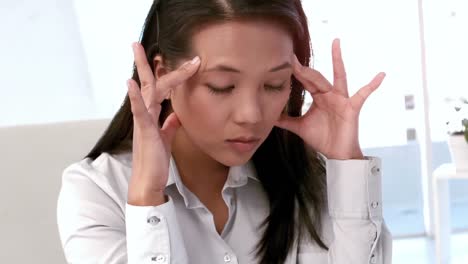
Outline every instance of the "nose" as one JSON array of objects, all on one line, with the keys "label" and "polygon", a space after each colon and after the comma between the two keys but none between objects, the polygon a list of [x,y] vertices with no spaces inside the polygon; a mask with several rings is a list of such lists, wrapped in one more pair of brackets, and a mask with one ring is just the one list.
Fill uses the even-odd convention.
[{"label": "nose", "polygon": [[262,119],[262,108],[261,101],[260,97],[258,93],[246,93],[245,95],[238,97],[238,101],[234,104],[233,117],[235,123],[242,124],[254,124],[259,123]]}]

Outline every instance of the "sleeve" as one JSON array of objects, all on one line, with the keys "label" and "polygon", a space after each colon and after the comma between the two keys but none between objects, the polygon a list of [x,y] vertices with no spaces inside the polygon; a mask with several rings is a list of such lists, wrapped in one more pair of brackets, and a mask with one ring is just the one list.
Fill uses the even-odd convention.
[{"label": "sleeve", "polygon": [[62,184],[58,199],[57,210],[57,220],[60,237],[67,263],[103,263],[107,264],[144,263],[157,264],[170,263],[185,264],[187,259],[176,218],[174,205],[171,199],[163,205],[142,207],[125,204],[125,209],[112,197],[117,197],[111,191],[95,183],[90,176],[94,171],[72,166],[63,171]]},{"label": "sleeve", "polygon": [[177,222],[175,207],[172,199],[169,196],[169,201],[162,205],[158,206],[134,206],[126,203],[126,227],[127,233],[128,263],[138,263],[184,264],[188,263],[185,247]]},{"label": "sleeve", "polygon": [[[328,236],[328,251],[321,254],[316,250],[310,250],[311,246],[299,245],[298,263],[303,264],[315,263],[330,264],[362,264],[366,263],[373,264],[391,264],[392,259],[392,237],[383,219],[382,212],[381,167],[381,159],[367,156],[365,160],[327,160],[327,182],[328,204],[328,214],[324,218],[324,236]],[[300,251],[306,249],[304,253]],[[322,260],[317,262],[317,258]]]}]

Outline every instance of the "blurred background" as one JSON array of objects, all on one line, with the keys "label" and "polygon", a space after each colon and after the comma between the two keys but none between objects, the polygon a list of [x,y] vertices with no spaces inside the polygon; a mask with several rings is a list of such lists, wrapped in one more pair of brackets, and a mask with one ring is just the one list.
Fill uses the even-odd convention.
[{"label": "blurred background", "polygon": [[[467,71],[468,51],[468,0],[302,0],[305,10],[308,15],[314,53],[313,66],[332,79],[331,45],[333,38],[340,38],[349,81],[350,95],[369,82],[380,70],[388,73],[384,83],[369,99],[362,110],[360,122],[360,142],[366,155],[381,157],[383,162],[383,201],[385,220],[394,236],[394,263],[468,263],[468,181],[462,177],[449,181],[449,192],[444,205],[449,222],[442,227],[451,231],[450,243],[437,244],[434,239],[437,217],[434,208],[433,176],[435,170],[445,163],[453,163],[449,146],[446,122],[450,117],[451,106],[447,102],[447,98],[468,97]],[[127,0],[62,0],[0,0],[0,128],[35,127],[43,125],[76,122],[83,120],[108,120],[119,108],[126,94],[126,81],[131,75],[133,61],[131,43],[139,39],[141,29],[152,0],[131,1]],[[2,204],[0,211],[2,216],[11,215],[11,205]],[[437,260],[435,255],[446,245],[444,258]],[[0,258],[6,258],[13,253],[0,250]],[[0,244],[10,243],[2,237]],[[312,102],[309,96],[305,108]],[[36,175],[43,178],[52,175]]]}]

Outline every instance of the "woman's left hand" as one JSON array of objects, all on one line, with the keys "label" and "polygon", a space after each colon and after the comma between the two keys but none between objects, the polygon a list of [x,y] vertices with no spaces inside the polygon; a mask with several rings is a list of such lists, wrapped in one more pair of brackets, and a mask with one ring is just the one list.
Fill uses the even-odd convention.
[{"label": "woman's left hand", "polygon": [[327,159],[363,159],[364,157],[360,147],[358,135],[359,115],[361,109],[365,101],[369,96],[373,92],[379,87],[385,77],[385,73],[380,73],[368,84],[363,87],[355,94],[350,98],[348,92],[347,81],[344,64],[342,58],[339,40],[335,39],[332,45],[332,52],[334,76],[334,80],[333,85],[319,72],[306,66],[301,65],[296,56],[293,65],[293,73],[297,80],[301,82],[306,90],[309,91],[313,99],[313,103],[308,111],[300,117],[291,117],[284,113],[277,122],[276,126],[286,129],[300,136],[304,141],[307,144],[315,150],[323,154]]}]

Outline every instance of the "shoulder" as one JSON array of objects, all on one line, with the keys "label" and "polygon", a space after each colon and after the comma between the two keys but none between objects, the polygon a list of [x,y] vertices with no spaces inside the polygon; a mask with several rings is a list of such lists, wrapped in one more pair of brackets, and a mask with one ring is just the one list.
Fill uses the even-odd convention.
[{"label": "shoulder", "polygon": [[60,236],[62,242],[62,246],[70,248],[85,241],[79,238],[92,236],[96,238],[99,232],[104,232],[105,228],[99,227],[108,227],[114,230],[125,230],[125,208],[127,197],[128,180],[130,176],[131,166],[129,166],[128,159],[125,155],[113,155],[108,153],[104,153],[95,159],[86,158],[70,165],[63,171],[62,178],[62,183],[58,197],[57,204],[57,222]]},{"label": "shoulder", "polygon": [[62,180],[61,195],[71,196],[77,199],[91,199],[105,196],[116,202],[121,206],[125,206],[128,189],[128,184],[131,174],[131,152],[116,154],[103,153],[95,159],[87,158],[70,165],[63,171]]}]

